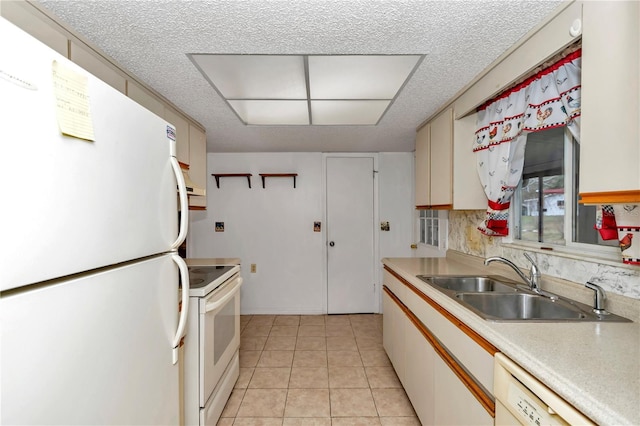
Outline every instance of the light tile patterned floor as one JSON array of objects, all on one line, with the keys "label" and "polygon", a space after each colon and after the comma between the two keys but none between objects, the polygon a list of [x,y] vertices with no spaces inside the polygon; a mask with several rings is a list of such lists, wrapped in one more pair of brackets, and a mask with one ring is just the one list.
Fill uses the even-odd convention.
[{"label": "light tile patterned floor", "polygon": [[218,423],[219,426],[239,425],[250,426],[370,426],[421,426],[419,421],[382,347],[382,315],[334,315],[294,316],[256,315],[241,317],[240,377]]}]

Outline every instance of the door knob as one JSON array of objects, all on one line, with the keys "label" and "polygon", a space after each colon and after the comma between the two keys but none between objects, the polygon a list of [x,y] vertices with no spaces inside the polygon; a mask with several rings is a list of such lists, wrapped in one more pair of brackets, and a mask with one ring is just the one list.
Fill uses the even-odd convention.
[{"label": "door knob", "polygon": [[334,243],[336,242],[332,241],[330,243],[329,241],[329,246],[332,247],[336,244]]}]

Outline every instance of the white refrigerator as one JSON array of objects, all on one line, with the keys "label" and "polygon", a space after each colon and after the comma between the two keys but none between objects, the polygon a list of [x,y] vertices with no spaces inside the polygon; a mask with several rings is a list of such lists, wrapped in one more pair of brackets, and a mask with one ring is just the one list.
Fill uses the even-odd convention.
[{"label": "white refrigerator", "polygon": [[[0,17],[0,139],[3,152],[0,170],[0,350],[0,424],[121,424],[179,424],[179,393],[178,346],[185,329],[188,303],[188,285],[179,292],[179,275],[188,284],[187,268],[175,250],[186,237],[187,200],[182,173],[175,157],[175,128],[141,106]],[[178,225],[178,205],[184,213]]]}]

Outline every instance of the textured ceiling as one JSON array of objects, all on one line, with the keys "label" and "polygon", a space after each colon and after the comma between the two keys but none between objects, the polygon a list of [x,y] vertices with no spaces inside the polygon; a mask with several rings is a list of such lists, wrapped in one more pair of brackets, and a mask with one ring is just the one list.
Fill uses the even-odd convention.
[{"label": "textured ceiling", "polygon": [[[44,0],[37,2],[203,125],[207,132],[207,151],[212,152],[314,151],[413,151],[416,127],[533,27],[550,14],[561,1],[467,1],[387,0],[222,0],[206,1],[118,0],[98,1],[76,0]],[[244,126],[189,60],[187,53],[258,54],[423,54],[427,56],[378,126],[342,126],[260,127]]]}]

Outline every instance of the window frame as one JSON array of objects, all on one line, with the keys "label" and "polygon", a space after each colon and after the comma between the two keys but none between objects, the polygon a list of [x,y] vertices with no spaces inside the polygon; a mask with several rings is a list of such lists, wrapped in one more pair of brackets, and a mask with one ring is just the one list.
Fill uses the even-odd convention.
[{"label": "window frame", "polygon": [[[448,243],[448,210],[423,209],[417,209],[416,222],[417,238],[418,244],[419,244],[425,247],[434,248],[440,250],[446,250]],[[422,240],[421,223],[423,219],[429,219],[429,221],[433,226],[434,222],[437,226],[437,233],[438,244],[436,245],[425,242]],[[436,215],[429,218],[421,218],[421,212],[429,212],[432,214],[437,213]],[[433,229],[431,235],[434,236]]]},{"label": "window frame", "polygon": [[565,196],[564,205],[564,226],[565,244],[521,240],[515,236],[519,234],[520,222],[520,216],[516,210],[522,206],[522,195],[521,191],[523,178],[521,178],[517,188],[513,195],[511,206],[509,210],[509,221],[514,225],[510,228],[509,235],[503,241],[508,247],[519,248],[526,250],[539,250],[545,252],[551,251],[558,254],[564,254],[570,257],[578,256],[582,258],[592,258],[600,260],[609,260],[620,264],[620,247],[576,242],[574,241],[574,231],[575,209],[578,197],[575,179],[575,155],[574,144],[580,144],[572,136],[569,130],[565,128],[564,135],[564,192]]}]

